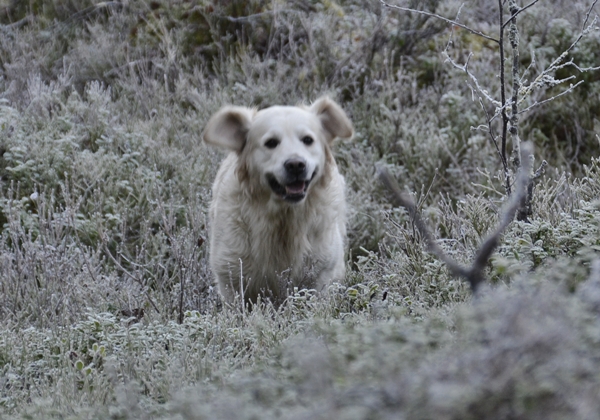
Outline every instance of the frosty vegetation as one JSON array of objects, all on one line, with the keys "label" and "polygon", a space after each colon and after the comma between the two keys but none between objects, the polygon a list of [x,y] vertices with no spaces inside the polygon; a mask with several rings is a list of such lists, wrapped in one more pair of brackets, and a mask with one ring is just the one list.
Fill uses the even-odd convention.
[{"label": "frosty vegetation", "polygon": [[[593,0],[539,1],[518,13],[520,84],[512,85],[510,42],[506,38],[507,105],[516,86],[520,89],[518,136],[534,144],[536,163],[546,160],[545,173],[536,180],[528,221],[512,221],[484,269],[485,281],[473,296],[468,284],[452,276],[444,263],[431,253],[408,212],[391,204],[388,192],[377,179],[376,167],[385,168],[411,196],[438,246],[454,261],[469,267],[485,238],[496,229],[507,194],[506,175],[517,173],[512,161],[501,159],[493,139],[504,122],[495,103],[500,92],[498,44],[476,32],[498,37],[498,3],[504,4],[505,23],[510,17],[508,2],[438,0],[389,2],[428,14],[389,9],[376,0],[172,1],[0,0],[0,418],[96,419],[597,419],[600,403],[600,71],[584,71],[599,66],[600,32]],[[207,262],[207,212],[211,184],[222,156],[199,141],[208,117],[226,103],[256,107],[307,102],[327,93],[345,108],[356,129],[355,139],[337,142],[336,158],[347,183],[351,213],[346,280],[319,297],[313,290],[296,290],[281,307],[263,301],[249,311],[221,304]]]}]

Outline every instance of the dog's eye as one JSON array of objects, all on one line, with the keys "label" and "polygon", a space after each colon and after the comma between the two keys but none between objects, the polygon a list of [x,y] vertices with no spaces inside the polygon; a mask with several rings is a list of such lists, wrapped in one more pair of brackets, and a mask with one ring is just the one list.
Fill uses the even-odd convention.
[{"label": "dog's eye", "polygon": [[314,142],[313,138],[309,136],[306,136],[301,139],[301,140],[306,146],[310,145]]},{"label": "dog's eye", "polygon": [[268,149],[273,149],[277,147],[279,143],[279,140],[274,138],[271,138],[264,143],[265,147],[270,148]]}]

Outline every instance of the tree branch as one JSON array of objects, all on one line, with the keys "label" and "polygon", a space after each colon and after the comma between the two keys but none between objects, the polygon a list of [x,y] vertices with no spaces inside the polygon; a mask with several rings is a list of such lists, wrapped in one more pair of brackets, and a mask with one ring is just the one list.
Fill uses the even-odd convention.
[{"label": "tree branch", "polygon": [[0,25],[0,31],[7,33],[14,30],[19,29],[24,26],[28,24],[33,22],[35,18],[33,15],[28,15],[23,18],[17,21],[10,24],[2,25]]},{"label": "tree branch", "polygon": [[[589,18],[593,9],[599,0],[594,0],[588,9],[586,16],[582,25],[581,32],[568,48],[561,53],[549,66],[536,77],[534,81],[524,88],[523,96],[525,96],[535,87],[546,82],[548,78],[551,78],[550,73],[562,68],[571,66],[581,72],[591,71],[600,69],[600,66],[595,67],[583,68],[580,67],[571,60],[567,62],[562,63],[568,55],[571,50],[576,46],[585,35],[591,31],[598,21],[597,15],[589,25],[588,24]],[[572,89],[568,89],[565,93],[570,91]],[[555,84],[561,83],[558,80]]]},{"label": "tree branch", "polygon": [[479,102],[481,107],[486,115],[486,119],[488,124],[487,126],[487,130],[494,145],[503,166],[504,172],[506,174],[508,174],[508,164],[503,155],[498,144],[497,140],[497,136],[495,135],[492,123],[494,117],[489,115],[487,108],[485,107],[481,98],[479,98]]},{"label": "tree branch", "polygon": [[520,87],[519,66],[519,34],[516,22],[516,17],[519,10],[515,0],[509,0],[509,8],[511,15],[509,29],[509,40],[512,51],[512,85],[511,108],[511,116],[509,122],[509,132],[511,135],[513,150],[513,160],[517,169],[521,166],[520,140],[518,130],[518,96]]},{"label": "tree branch", "polygon": [[385,168],[379,166],[376,170],[381,181],[392,194],[392,204],[397,207],[401,206],[405,208],[414,222],[419,232],[424,239],[430,252],[437,256],[446,265],[453,276],[462,278],[469,283],[471,290],[475,292],[480,284],[485,281],[484,269],[489,259],[499,243],[502,234],[514,218],[517,211],[521,206],[526,197],[528,186],[530,182],[531,162],[530,156],[534,153],[531,143],[523,143],[522,148],[523,156],[522,160],[523,164],[518,173],[515,190],[501,212],[498,226],[481,245],[476,253],[474,262],[469,268],[465,267],[456,262],[444,252],[433,237],[418,211],[413,199],[406,193],[402,192],[397,183]]},{"label": "tree branch", "polygon": [[[517,16],[522,12],[526,10],[536,4],[539,0],[534,0],[529,4],[521,8],[516,10],[511,16],[511,19],[516,17]],[[501,28],[502,30],[506,28],[504,27],[510,23],[510,20],[503,24]]]},{"label": "tree branch", "polygon": [[500,107],[503,105],[491,96],[488,91],[481,87],[478,80],[475,75],[470,72],[468,67],[470,58],[474,55],[470,52],[464,65],[461,65],[454,61],[449,55],[446,48],[443,52],[444,57],[445,55],[445,60],[458,69],[465,72],[474,85],[475,86],[470,88],[478,92],[496,107]]},{"label": "tree branch", "polygon": [[574,85],[571,85],[569,88],[562,92],[558,94],[544,100],[536,102],[528,107],[519,111],[519,114],[524,113],[532,109],[533,108],[548,102],[550,102],[558,98],[559,97],[571,92],[572,91],[578,86],[585,82],[581,80]]},{"label": "tree branch", "polygon": [[468,276],[465,268],[461,266],[444,253],[430,233],[425,223],[421,217],[416,205],[410,195],[401,191],[396,181],[392,178],[387,169],[381,167],[377,169],[378,175],[381,181],[392,194],[392,204],[397,207],[401,206],[405,208],[414,222],[419,232],[424,239],[430,251],[446,264],[453,276],[462,277]]},{"label": "tree branch", "polygon": [[380,0],[382,5],[388,8],[395,9],[407,12],[420,14],[438,19],[462,28],[474,34],[499,44],[499,40],[467,26],[458,22],[430,12],[414,9],[404,7],[390,4],[385,2],[384,0]]},{"label": "tree branch", "polygon": [[[507,155],[506,156],[508,124],[509,120],[506,110],[507,103],[506,102],[506,95],[505,74],[504,63],[505,59],[504,54],[504,29],[503,2],[502,0],[498,0],[499,12],[499,21],[500,25],[499,38],[500,70],[501,113],[502,119],[501,142],[501,160],[504,162],[508,162]],[[508,196],[511,196],[511,187],[510,174],[508,170],[508,166],[505,166],[505,170],[504,174],[505,178],[505,189]]]}]

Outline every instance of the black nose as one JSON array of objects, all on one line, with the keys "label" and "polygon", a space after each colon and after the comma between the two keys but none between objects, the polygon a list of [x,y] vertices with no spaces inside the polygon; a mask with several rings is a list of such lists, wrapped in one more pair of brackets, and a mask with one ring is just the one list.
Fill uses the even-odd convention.
[{"label": "black nose", "polygon": [[284,167],[288,174],[297,176],[301,175],[305,172],[306,166],[305,161],[300,159],[289,159],[284,163]]}]

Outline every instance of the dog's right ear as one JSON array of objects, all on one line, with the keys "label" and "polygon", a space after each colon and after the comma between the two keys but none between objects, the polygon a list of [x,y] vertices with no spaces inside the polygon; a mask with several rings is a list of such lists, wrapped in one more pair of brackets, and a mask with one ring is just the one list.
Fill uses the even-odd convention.
[{"label": "dog's right ear", "polygon": [[213,115],[208,122],[202,136],[206,143],[214,145],[234,151],[241,152],[245,145],[247,134],[256,111],[250,108],[242,107],[226,106]]}]

